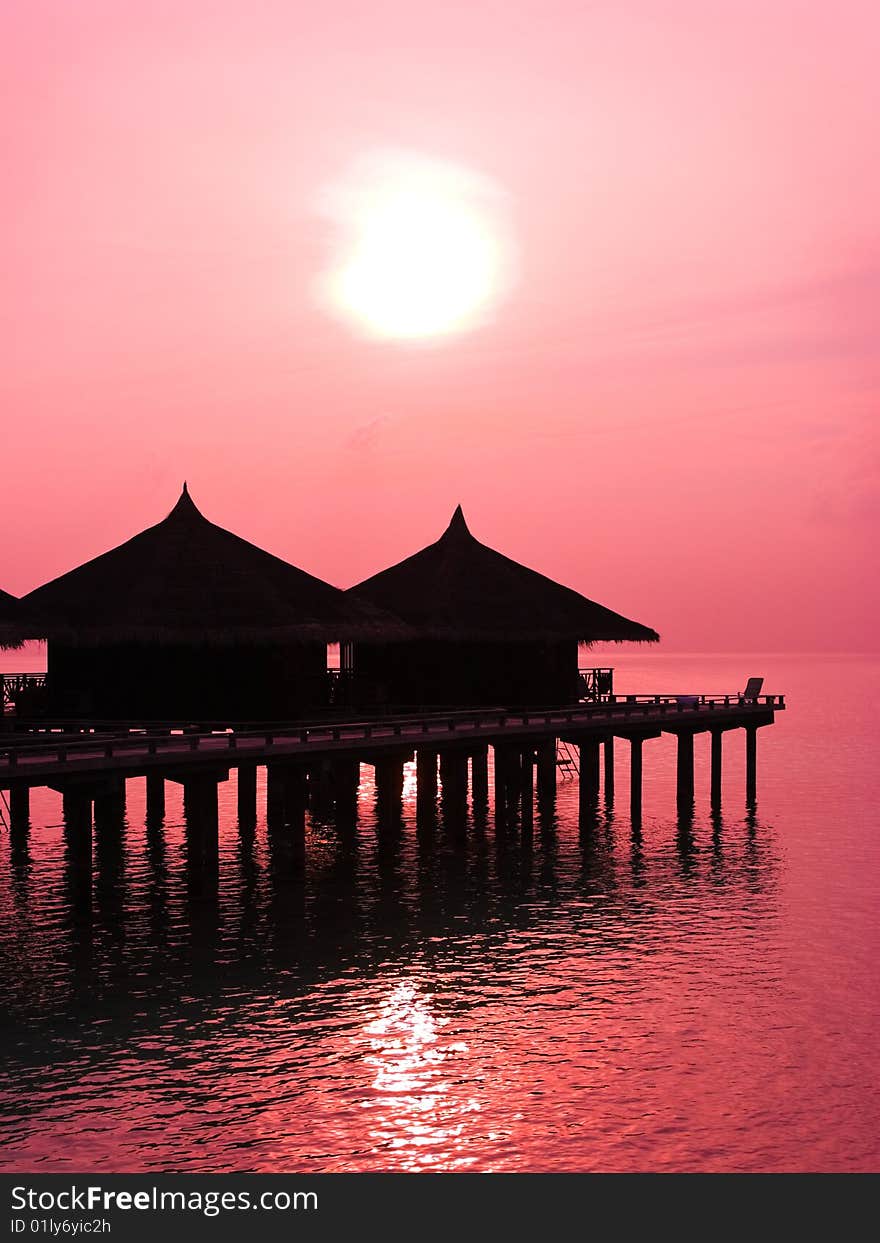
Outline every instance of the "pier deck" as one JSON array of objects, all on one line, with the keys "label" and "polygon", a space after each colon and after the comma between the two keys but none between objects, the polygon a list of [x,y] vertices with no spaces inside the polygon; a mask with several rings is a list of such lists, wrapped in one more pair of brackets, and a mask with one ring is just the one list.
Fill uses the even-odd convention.
[{"label": "pier deck", "polygon": [[437,750],[565,738],[574,742],[602,741],[615,737],[639,740],[665,732],[683,735],[773,724],[775,712],[785,708],[784,695],[761,695],[749,700],[734,696],[617,696],[615,701],[535,710],[479,710],[441,714],[430,712],[400,717],[380,717],[267,728],[174,732],[146,727],[113,732],[104,724],[99,733],[54,735],[8,734],[0,740],[0,788],[51,785],[81,777],[93,779],[137,776],[169,770],[206,770],[280,761],[307,761],[332,756],[371,760],[377,753],[426,748]]}]

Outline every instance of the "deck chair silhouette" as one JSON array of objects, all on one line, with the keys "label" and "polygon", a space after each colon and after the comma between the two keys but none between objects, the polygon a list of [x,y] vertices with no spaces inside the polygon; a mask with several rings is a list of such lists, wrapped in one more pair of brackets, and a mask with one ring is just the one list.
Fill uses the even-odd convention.
[{"label": "deck chair silhouette", "polygon": [[764,678],[760,677],[751,677],[748,681],[746,686],[740,697],[743,701],[751,702],[757,699],[761,692]]}]

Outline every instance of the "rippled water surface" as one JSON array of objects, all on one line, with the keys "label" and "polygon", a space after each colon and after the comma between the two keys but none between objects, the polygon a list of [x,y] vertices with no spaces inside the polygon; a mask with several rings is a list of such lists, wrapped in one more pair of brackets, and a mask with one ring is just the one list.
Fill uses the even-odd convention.
[{"label": "rippled water surface", "polygon": [[95,833],[91,874],[66,848],[59,795],[41,790],[32,798],[32,827],[27,842],[0,833],[0,1003],[2,1030],[0,1165],[7,1170],[206,1171],[472,1170],[866,1170],[880,1165],[880,1094],[876,1072],[880,864],[876,819],[878,662],[862,658],[690,657],[615,653],[619,691],[735,691],[750,673],[764,673],[767,690],[787,692],[790,708],[759,736],[758,810],[745,814],[742,734],[726,735],[723,815],[713,822],[708,807],[708,740],[697,739],[697,807],[692,825],[675,821],[673,742],[666,738],[645,743],[645,806],[640,834],[629,824],[627,744],[617,743],[617,799],[587,832],[578,831],[576,783],[561,780],[555,809],[540,809],[531,832],[496,833],[493,814],[471,818],[464,839],[445,825],[416,827],[413,772],[408,769],[402,825],[377,825],[371,770],[364,767],[357,834],[345,834],[315,812],[309,819],[305,873],[260,819],[254,834],[238,832],[234,777],[221,788],[220,865],[216,880],[189,866],[179,787],[168,786],[165,827],[145,827],[143,780],[129,781],[125,833]]}]

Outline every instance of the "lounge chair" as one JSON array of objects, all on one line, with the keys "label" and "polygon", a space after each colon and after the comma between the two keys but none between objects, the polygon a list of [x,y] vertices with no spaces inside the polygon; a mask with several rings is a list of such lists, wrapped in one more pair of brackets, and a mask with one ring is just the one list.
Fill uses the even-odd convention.
[{"label": "lounge chair", "polygon": [[764,679],[761,677],[751,677],[748,681],[744,691],[740,694],[740,700],[748,702],[754,702],[760,694],[762,689]]}]

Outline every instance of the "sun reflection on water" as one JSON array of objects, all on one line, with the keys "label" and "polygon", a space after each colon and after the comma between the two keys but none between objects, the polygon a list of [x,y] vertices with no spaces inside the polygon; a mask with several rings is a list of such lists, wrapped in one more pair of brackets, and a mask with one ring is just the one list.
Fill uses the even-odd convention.
[{"label": "sun reflection on water", "polygon": [[433,1013],[430,998],[412,981],[399,981],[394,987],[376,1016],[362,1028],[369,1045],[364,1061],[372,1072],[372,1095],[361,1103],[374,1114],[370,1134],[377,1150],[388,1152],[389,1166],[398,1169],[423,1169],[436,1166],[446,1169],[463,1169],[475,1164],[476,1155],[467,1155],[470,1122],[480,1111],[480,1103],[469,1093],[473,1070],[467,1066],[469,1047],[466,1042],[445,1038],[443,1030],[450,1021]]}]

